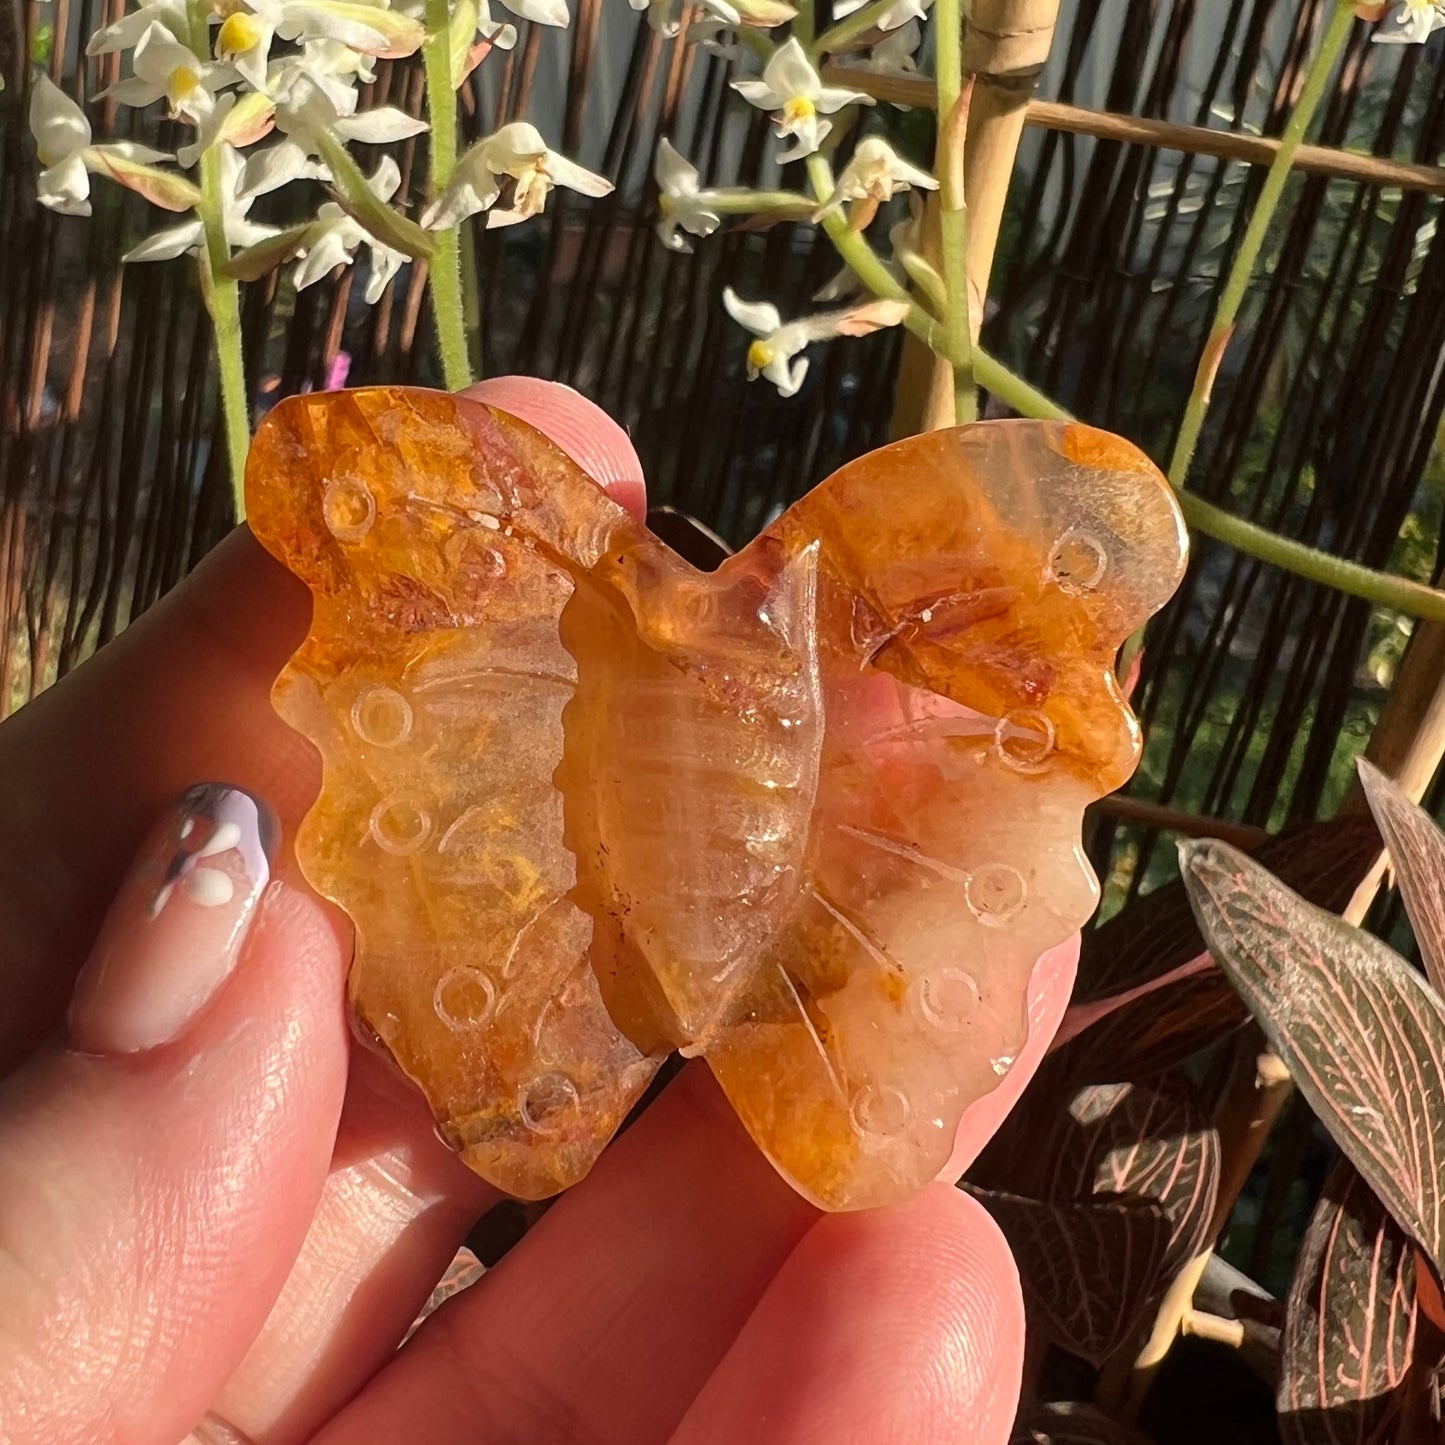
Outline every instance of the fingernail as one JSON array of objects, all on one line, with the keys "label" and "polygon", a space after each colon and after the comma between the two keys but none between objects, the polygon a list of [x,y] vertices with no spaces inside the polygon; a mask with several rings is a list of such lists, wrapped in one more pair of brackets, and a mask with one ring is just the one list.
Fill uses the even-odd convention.
[{"label": "fingernail", "polygon": [[204,784],[190,789],[164,817],[142,847],[107,916],[90,958],[79,976],[70,1012],[70,1040],[76,1050],[104,1053],[133,1053],[153,1048],[179,1037],[233,971],[269,876],[280,831],[268,806],[240,789],[222,784]]},{"label": "fingernail", "polygon": [[253,1445],[251,1438],[214,1413],[208,1413],[181,1445]]}]

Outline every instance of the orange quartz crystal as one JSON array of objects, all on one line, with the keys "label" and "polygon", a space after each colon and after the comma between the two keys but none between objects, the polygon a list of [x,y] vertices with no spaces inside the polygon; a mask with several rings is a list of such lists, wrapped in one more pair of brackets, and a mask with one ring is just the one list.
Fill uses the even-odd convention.
[{"label": "orange quartz crystal", "polygon": [[296,843],[306,877],[355,922],[354,1010],[426,1095],[442,1132],[476,1171],[516,1196],[545,1197],[582,1178],[670,1050],[704,1055],[757,1144],[800,1191],[829,1210],[874,1206],[907,1197],[945,1165],[963,1109],[996,1086],[1026,1037],[1026,983],[1035,960],[1086,920],[1098,891],[1079,844],[1082,809],[1130,776],[1140,735],[1112,674],[1116,647],[1172,594],[1183,569],[1185,531],[1167,484],[1132,445],[1080,425],[996,422],[911,438],[843,467],[712,575],[685,564],[540,434],[507,414],[438,392],[387,388],[291,398],[269,414],[252,449],[246,488],[253,531],[316,597],[311,631],[275,685],[278,710],[321,750],[325,783]]}]

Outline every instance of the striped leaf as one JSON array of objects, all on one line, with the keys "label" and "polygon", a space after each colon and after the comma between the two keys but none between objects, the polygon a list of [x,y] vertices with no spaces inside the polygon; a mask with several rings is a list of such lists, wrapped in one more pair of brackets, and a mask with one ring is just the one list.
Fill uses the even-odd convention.
[{"label": "striped leaf", "polygon": [[1181,847],[1184,875],[1197,916],[1217,960],[1243,996],[1318,1116],[1400,1225],[1422,1246],[1438,1271],[1445,1252],[1445,1197],[1445,1006],[1416,972],[1379,940],[1306,903],[1251,859],[1227,845],[1211,842]]},{"label": "striped leaf", "polygon": [[[1076,1004],[1124,994],[1182,967],[1206,950],[1191,910],[1183,882],[1169,883],[1132,902],[1108,922],[1084,934]],[[1250,855],[1312,903],[1337,912],[1343,909],[1376,860],[1381,847],[1378,833],[1370,818],[1356,815],[1294,828],[1266,840]]]},{"label": "striped leaf", "polygon": [[1341,1160],[1329,1177],[1307,1233],[1290,1296],[1281,1349],[1281,1380],[1278,1395],[1280,1429],[1286,1445],[1367,1445],[1371,1442],[1407,1438],[1394,1427],[1405,1404],[1405,1388],[1414,1350],[1417,1312],[1415,1248],[1348,1160]]},{"label": "striped leaf", "polygon": [[1357,763],[1369,804],[1390,856],[1393,871],[1430,980],[1437,993],[1445,996],[1445,860],[1445,837],[1427,812],[1415,804],[1395,783],[1363,758]]},{"label": "striped leaf", "polygon": [[[1232,1033],[1248,1015],[1237,993],[1212,967],[1203,973],[1194,968],[1209,958],[1182,881],[1161,888],[1132,903],[1107,923],[1084,935],[1079,985],[1055,1046],[1074,1079],[1084,1082],[1147,1077],[1167,1070]],[[1336,912],[1342,909],[1379,855],[1380,837],[1369,817],[1354,816],[1295,829],[1266,840],[1254,856],[1312,902]]]},{"label": "striped leaf", "polygon": [[1183,1262],[1197,1251],[1213,1212],[1219,1173],[1218,1138],[1181,1075],[1156,1087],[1125,1083],[1061,1089],[1047,1064],[969,1176],[1013,1247],[1025,1288],[1040,1320],[1058,1345],[1097,1363],[1129,1340]]},{"label": "striped leaf", "polygon": [[1098,1198],[1087,1202],[1056,1204],[1002,1192],[970,1188],[970,1192],[987,1208],[1004,1235],[1017,1262],[1029,1316],[1058,1345],[1097,1365],[1136,1336],[1152,1311],[1172,1231],[1170,1220],[1156,1204],[1135,1198]]},{"label": "striped leaf", "polygon": [[[1098,1022],[1087,1022],[1067,1041],[1056,1046],[1057,1055],[1071,1077],[1080,1082],[1101,1082],[1117,1077],[1122,1070],[1132,1079],[1145,1079],[1170,1070],[1194,1054],[1229,1036],[1247,1020],[1248,1012],[1234,987],[1212,964],[1206,971],[1187,976],[1137,997],[1099,1016]],[[1098,1006],[1086,1004],[1070,1010],[1070,1016]],[[1064,1028],[1070,1028],[1074,1020],[1066,1015]]]}]

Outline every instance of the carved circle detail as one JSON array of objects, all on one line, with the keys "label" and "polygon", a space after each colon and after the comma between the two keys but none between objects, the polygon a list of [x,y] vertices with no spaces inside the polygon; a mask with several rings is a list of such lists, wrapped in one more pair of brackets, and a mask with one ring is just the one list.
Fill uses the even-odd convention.
[{"label": "carved circle detail", "polygon": [[1042,711],[1023,708],[1010,711],[998,720],[994,733],[995,750],[1002,762],[1019,772],[1036,772],[1046,764],[1056,745],[1056,729],[1051,719]]},{"label": "carved circle detail", "polygon": [[436,1014],[447,1027],[455,1032],[478,1029],[489,1023],[495,1009],[498,989],[484,970],[468,966],[459,966],[450,970],[440,978],[434,991],[433,1003]]},{"label": "carved circle detail", "polygon": [[999,926],[1009,921],[1021,911],[1027,900],[1027,885],[1021,873],[1010,865],[1002,863],[989,863],[971,872],[965,888],[965,895],[969,908],[980,921],[991,926]]},{"label": "carved circle detail", "polygon": [[892,1136],[901,1133],[908,1125],[911,1115],[911,1107],[907,1098],[901,1091],[889,1085],[865,1084],[854,1093],[851,1106],[852,1119],[858,1129],[864,1133],[881,1136]]},{"label": "carved circle detail", "polygon": [[326,484],[322,502],[322,514],[327,528],[339,542],[356,542],[365,537],[375,521],[376,511],[375,499],[363,480],[353,474],[330,478]]},{"label": "carved circle detail", "polygon": [[525,1082],[519,1091],[517,1104],[519,1116],[526,1127],[535,1133],[546,1134],[556,1133],[565,1126],[570,1116],[578,1109],[580,1101],[577,1086],[565,1073],[554,1071],[539,1075]]},{"label": "carved circle detail", "polygon": [[1103,545],[1093,534],[1083,529],[1071,527],[1058,538],[1050,555],[1049,570],[1051,576],[1063,591],[1071,595],[1084,595],[1099,587],[1108,568],[1108,557]]},{"label": "carved circle detail", "polygon": [[383,685],[378,685],[363,690],[353,702],[350,715],[353,730],[362,741],[378,747],[392,747],[406,741],[411,734],[414,718],[412,707],[406,697],[394,689]]},{"label": "carved circle detail", "polygon": [[393,794],[376,805],[369,818],[369,833],[378,846],[388,853],[403,856],[416,852],[425,845],[432,832],[433,822],[430,812],[421,804],[404,794]]},{"label": "carved circle detail", "polygon": [[950,967],[926,975],[920,982],[918,992],[919,1009],[926,1021],[938,1030],[952,1031],[966,1027],[973,1019],[981,1002],[979,987],[973,976],[963,969]]}]

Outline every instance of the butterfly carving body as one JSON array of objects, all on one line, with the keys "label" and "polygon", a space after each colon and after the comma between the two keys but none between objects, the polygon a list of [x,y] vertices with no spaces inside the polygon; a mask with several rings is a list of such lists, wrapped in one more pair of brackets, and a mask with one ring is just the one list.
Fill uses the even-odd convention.
[{"label": "butterfly carving body", "polygon": [[444,1135],[480,1174],[521,1197],[549,1196],[583,1176],[669,1051],[705,1056],[753,1138],[795,1186],[826,1209],[860,1208],[906,1198],[945,1165],[962,1110],[999,1083],[1026,1037],[1026,989],[1033,961],[1085,921],[1098,890],[1078,844],[1084,806],[1124,782],[1138,758],[1138,729],[1112,677],[1115,649],[1177,586],[1186,549],[1179,511],[1157,470],[1127,443],[1080,426],[997,422],[909,439],[846,466],[710,575],[686,565],[537,432],[507,414],[437,392],[384,388],[292,398],[271,412],[253,446],[246,485],[252,529],[314,592],[312,630],[276,684],[277,707],[323,754],[323,789],[296,842],[306,877],[356,924],[350,991],[358,1017],[424,1091]]}]

